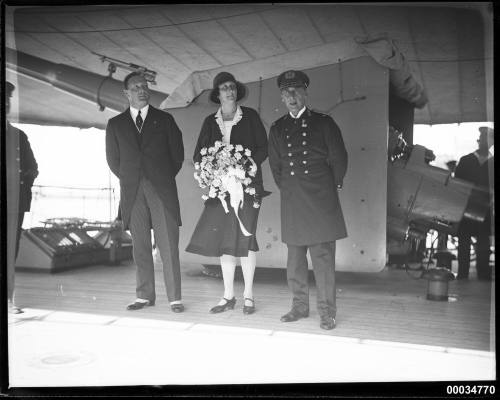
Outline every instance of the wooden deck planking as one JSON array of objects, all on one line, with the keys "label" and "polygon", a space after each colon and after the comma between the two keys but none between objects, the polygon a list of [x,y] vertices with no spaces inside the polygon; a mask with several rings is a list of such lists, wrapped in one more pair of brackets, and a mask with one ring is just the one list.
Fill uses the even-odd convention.
[{"label": "wooden deck planking", "polygon": [[20,272],[16,273],[16,297],[18,305],[25,307],[139,318],[161,319],[170,321],[264,329],[274,331],[284,331],[323,334],[345,337],[490,351],[491,315],[495,314],[491,299],[491,283],[480,282],[472,278],[468,281],[450,282],[450,295],[456,296],[456,302],[440,302],[426,300],[427,281],[410,277],[405,271],[386,268],[378,274],[337,272],[337,329],[325,332],[319,328],[314,285],[312,279],[310,294],[311,308],[310,317],[293,323],[281,323],[278,318],[290,309],[291,299],[284,270],[256,270],[254,289],[257,312],[250,316],[241,314],[243,285],[241,273],[237,273],[235,288],[237,300],[235,310],[215,315],[209,314],[208,310],[215,305],[222,294],[223,287],[221,279],[205,276],[200,265],[182,265],[182,289],[186,312],[179,315],[171,312],[166,298],[161,269],[156,270],[157,305],[135,312],[126,311],[124,306],[135,298],[135,266],[131,263],[119,266],[92,266],[54,274]]}]

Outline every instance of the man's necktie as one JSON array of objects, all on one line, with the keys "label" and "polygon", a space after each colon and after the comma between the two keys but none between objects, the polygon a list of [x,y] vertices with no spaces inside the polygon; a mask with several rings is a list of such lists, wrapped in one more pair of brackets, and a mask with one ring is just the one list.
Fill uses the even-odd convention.
[{"label": "man's necktie", "polygon": [[143,124],[143,120],[141,116],[141,112],[140,109],[136,118],[136,125],[139,131],[141,131],[142,126]]}]

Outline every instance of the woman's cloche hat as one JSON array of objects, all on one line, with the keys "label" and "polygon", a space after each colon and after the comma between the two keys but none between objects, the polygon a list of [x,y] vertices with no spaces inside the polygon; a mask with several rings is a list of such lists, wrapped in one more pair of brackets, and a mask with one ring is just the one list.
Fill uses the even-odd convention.
[{"label": "woman's cloche hat", "polygon": [[209,97],[211,101],[220,105],[220,101],[218,97],[219,93],[218,86],[226,82],[235,82],[237,89],[237,96],[236,101],[241,100],[246,94],[246,89],[245,85],[240,82],[236,80],[232,74],[228,72],[219,72],[215,77],[213,81],[213,87]]}]

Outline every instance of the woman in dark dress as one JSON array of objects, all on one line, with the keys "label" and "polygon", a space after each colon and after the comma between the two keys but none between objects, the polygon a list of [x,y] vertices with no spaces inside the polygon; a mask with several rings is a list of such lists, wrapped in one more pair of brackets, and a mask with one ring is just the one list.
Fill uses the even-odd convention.
[{"label": "woman in dark dress", "polygon": [[[186,251],[210,257],[219,257],[224,283],[224,294],[219,303],[209,311],[212,313],[218,313],[234,308],[236,301],[234,294],[234,276],[237,258],[240,257],[245,286],[243,313],[250,314],[256,310],[253,298],[253,280],[256,263],[256,253],[259,249],[255,235],[256,231],[259,209],[254,207],[254,197],[244,193],[243,208],[238,209],[238,215],[243,225],[252,236],[244,236],[233,208],[228,206],[229,213],[226,213],[219,198],[210,198],[205,202],[205,206]],[[257,172],[253,182],[259,204],[264,192],[260,165],[267,157],[268,142],[266,132],[258,113],[253,109],[237,105],[238,101],[245,96],[246,90],[245,86],[236,80],[233,75],[227,72],[221,72],[214,78],[213,87],[210,97],[211,101],[221,105],[217,112],[208,116],[203,123],[193,158],[196,163],[201,161],[200,149],[214,146],[216,141],[242,146],[251,151],[251,156],[257,165]]]}]

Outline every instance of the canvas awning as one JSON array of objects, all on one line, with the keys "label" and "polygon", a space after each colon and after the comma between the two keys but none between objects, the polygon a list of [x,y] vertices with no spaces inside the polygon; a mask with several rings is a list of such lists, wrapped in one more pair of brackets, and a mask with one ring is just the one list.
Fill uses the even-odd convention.
[{"label": "canvas awning", "polygon": [[[376,38],[364,37],[349,39],[287,54],[286,60],[281,55],[253,62],[240,64],[231,66],[231,72],[238,77],[242,77],[241,81],[245,83],[253,82],[274,77],[283,71],[283,64],[287,65],[287,69],[307,69],[332,64],[340,63],[350,59],[365,56],[370,56],[377,62],[388,69],[391,84],[395,94],[413,104],[418,108],[423,108],[427,103],[427,98],[424,90],[414,77],[404,56],[397,47],[392,39],[383,34]],[[186,106],[205,90],[212,88],[213,78],[220,72],[227,69],[223,67],[211,70],[193,73],[164,100],[160,107],[166,109]]]},{"label": "canvas awning", "polygon": [[[418,100],[422,105],[426,94],[428,102],[415,112],[415,122],[430,124],[487,121],[488,92],[491,81],[486,81],[492,59],[485,42],[485,16],[493,18],[488,12],[488,3],[420,3],[284,4],[202,4],[154,5],[6,7],[6,46],[55,63],[63,64],[105,76],[108,68],[94,53],[102,54],[157,71],[157,91],[171,94],[165,106],[184,106],[202,90],[211,87],[212,77],[220,70],[232,71],[241,81],[248,82],[272,76],[291,68],[306,68],[369,54],[384,63],[391,72],[391,81],[403,84],[400,94]],[[97,106],[60,92],[56,89],[8,71],[7,79],[15,80],[19,97],[19,120],[51,125],[62,114],[62,124],[103,127],[109,115],[98,111]],[[128,71],[119,69],[112,77],[121,81]],[[401,51],[387,57],[394,47]]]}]

